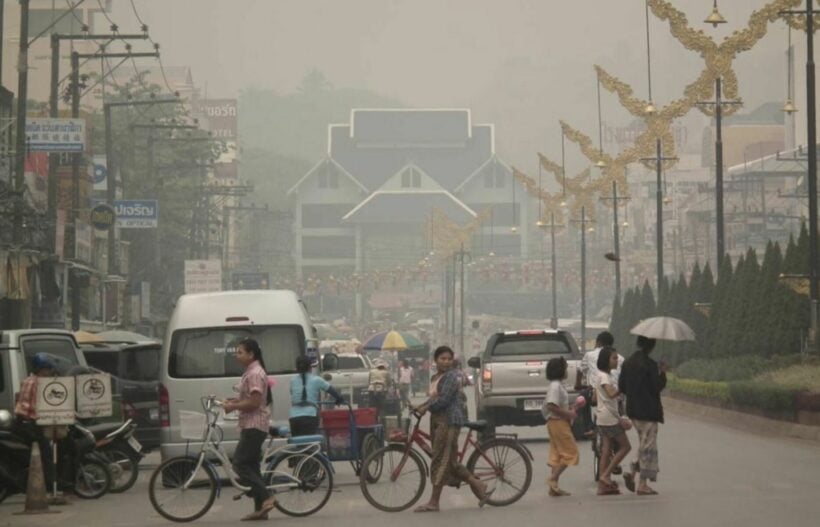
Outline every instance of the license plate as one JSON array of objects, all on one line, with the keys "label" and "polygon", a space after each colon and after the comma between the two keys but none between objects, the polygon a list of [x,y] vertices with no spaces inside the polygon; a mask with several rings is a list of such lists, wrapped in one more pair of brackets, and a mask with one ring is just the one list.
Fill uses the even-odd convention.
[{"label": "license plate", "polygon": [[543,399],[525,399],[524,402],[524,411],[540,411],[543,404]]},{"label": "license plate", "polygon": [[127,439],[128,444],[137,452],[141,452],[142,448],[142,446],[140,442],[132,436]]},{"label": "license plate", "polygon": [[153,421],[159,420],[159,409],[157,408],[151,408],[149,411],[149,419]]}]

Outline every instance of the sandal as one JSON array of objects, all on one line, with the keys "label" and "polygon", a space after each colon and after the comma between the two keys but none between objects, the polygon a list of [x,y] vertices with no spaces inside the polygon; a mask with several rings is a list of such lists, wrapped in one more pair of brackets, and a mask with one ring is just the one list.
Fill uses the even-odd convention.
[{"label": "sandal", "polygon": [[638,489],[636,492],[637,495],[658,495],[658,492],[653,489],[649,488],[645,488],[647,489]]},{"label": "sandal", "polygon": [[625,472],[623,476],[626,488],[631,492],[635,492],[636,488],[635,487],[635,483],[634,474],[630,472]]},{"label": "sandal", "polygon": [[492,489],[488,491],[487,489],[487,485],[485,483],[484,487],[483,496],[479,501],[479,508],[483,508],[483,507],[489,500],[496,489],[495,487]]},{"label": "sandal", "polygon": [[597,495],[601,496],[602,495],[620,495],[621,491],[617,487],[609,486],[605,484],[599,484],[597,492]]},{"label": "sandal", "polygon": [[439,508],[438,507],[434,507],[428,504],[424,504],[417,507],[413,510],[414,513],[435,512],[439,512]]}]

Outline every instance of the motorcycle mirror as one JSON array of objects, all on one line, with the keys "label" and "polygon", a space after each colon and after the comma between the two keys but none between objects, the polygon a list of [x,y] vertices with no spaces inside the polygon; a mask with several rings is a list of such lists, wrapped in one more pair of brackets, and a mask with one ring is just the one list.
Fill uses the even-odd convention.
[{"label": "motorcycle mirror", "polygon": [[13,421],[13,417],[11,413],[7,410],[0,410],[0,428],[7,429],[11,428]]}]

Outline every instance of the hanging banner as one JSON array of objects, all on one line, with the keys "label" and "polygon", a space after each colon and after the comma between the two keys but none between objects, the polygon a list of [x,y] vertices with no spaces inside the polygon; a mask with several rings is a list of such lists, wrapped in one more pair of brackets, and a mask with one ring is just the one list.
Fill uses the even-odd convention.
[{"label": "hanging banner", "polygon": [[44,118],[26,118],[26,127],[27,149],[32,152],[48,152],[52,153],[65,152],[84,152],[86,134],[85,130],[86,124],[84,119]]},{"label": "hanging banner", "polygon": [[75,377],[38,377],[37,382],[36,408],[38,425],[58,425],[73,424],[75,420]]},{"label": "hanging banner", "polygon": [[216,292],[222,290],[222,273],[220,260],[186,260],[184,277],[186,294],[199,293]]},{"label": "hanging banner", "polygon": [[111,378],[109,374],[103,373],[101,374],[85,374],[76,376],[76,405],[77,417],[81,418],[104,417],[108,417],[112,415],[113,411],[111,387]]}]

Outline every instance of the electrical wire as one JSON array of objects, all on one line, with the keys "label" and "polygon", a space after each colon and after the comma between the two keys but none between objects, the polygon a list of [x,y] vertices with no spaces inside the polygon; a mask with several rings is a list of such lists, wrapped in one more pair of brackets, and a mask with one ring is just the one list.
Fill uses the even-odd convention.
[{"label": "electrical wire", "polygon": [[[162,78],[168,92],[176,95],[177,91],[172,88],[168,79],[161,56],[159,52],[160,47],[149,35],[148,39],[158,53],[157,60]],[[135,16],[140,24],[142,25],[143,29],[147,31],[148,26],[144,21],[140,15],[133,0],[129,0]]]}]

